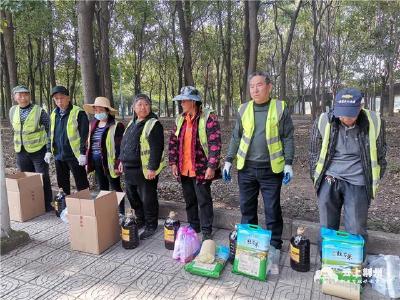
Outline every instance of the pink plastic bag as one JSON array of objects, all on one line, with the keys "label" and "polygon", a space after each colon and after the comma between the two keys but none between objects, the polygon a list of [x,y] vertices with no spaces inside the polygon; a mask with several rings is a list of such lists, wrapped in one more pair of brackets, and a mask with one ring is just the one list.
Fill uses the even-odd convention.
[{"label": "pink plastic bag", "polygon": [[180,227],[177,233],[177,238],[175,242],[174,250],[172,258],[176,259],[183,263],[191,262],[196,255],[200,249],[200,242],[198,238],[197,233],[189,226]]}]

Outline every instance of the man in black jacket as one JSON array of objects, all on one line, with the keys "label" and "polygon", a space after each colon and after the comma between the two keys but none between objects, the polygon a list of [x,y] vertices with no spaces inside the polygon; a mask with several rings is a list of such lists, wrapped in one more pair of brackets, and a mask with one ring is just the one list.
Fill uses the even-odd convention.
[{"label": "man in black jacket", "polygon": [[71,104],[68,90],[62,86],[57,86],[52,89],[51,95],[57,107],[53,111],[50,118],[51,122],[51,136],[50,134],[52,152],[54,156],[58,185],[68,196],[70,193],[70,171],[73,175],[75,180],[76,187],[78,191],[88,188],[89,184],[85,168],[86,162],[86,144],[89,128],[89,123],[86,113],[79,107]]},{"label": "man in black jacket", "polygon": [[159,174],[165,166],[163,151],[164,149],[164,142],[163,127],[158,120],[156,115],[151,111],[151,101],[147,95],[143,94],[138,94],[135,98],[132,107],[134,111],[134,115],[133,119],[128,125],[122,140],[119,158],[121,162],[119,167],[119,171],[125,173],[125,184],[127,196],[131,206],[135,211],[139,228],[145,226],[145,230],[140,234],[140,239],[146,239],[154,234],[158,225],[158,215],[159,207],[157,190],[158,178]]},{"label": "man in black jacket", "polygon": [[341,208],[344,207],[344,220],[345,230],[350,233],[362,235],[367,243],[367,222],[368,210],[371,199],[375,198],[379,180],[383,177],[387,165],[385,157],[386,153],[385,126],[378,113],[361,108],[362,93],[358,90],[353,88],[345,88],[338,92],[335,98],[335,105],[332,113],[324,113],[315,121],[311,132],[309,157],[311,176],[318,196],[320,219],[320,225],[331,229],[338,230],[340,225]]}]

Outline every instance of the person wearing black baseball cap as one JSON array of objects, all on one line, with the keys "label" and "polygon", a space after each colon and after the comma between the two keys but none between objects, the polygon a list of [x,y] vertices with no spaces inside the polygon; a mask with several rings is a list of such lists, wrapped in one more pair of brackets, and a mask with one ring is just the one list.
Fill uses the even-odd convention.
[{"label": "person wearing black baseball cap", "polygon": [[18,169],[23,172],[35,172],[43,174],[43,185],[46,211],[54,210],[51,205],[52,195],[49,173],[49,165],[51,157],[49,133],[50,121],[47,112],[38,105],[31,103],[31,95],[29,90],[25,85],[20,85],[13,88],[12,93],[17,105],[12,106],[9,112],[10,121],[14,131],[14,147],[16,154],[16,160]]},{"label": "person wearing black baseball cap", "polygon": [[387,165],[385,157],[386,153],[385,128],[384,122],[380,117],[379,113],[362,108],[362,94],[357,88],[344,88],[338,92],[335,98],[333,110],[329,113],[324,113],[315,121],[311,132],[310,145],[310,166],[311,176],[317,193],[321,227],[338,230],[340,225],[341,210],[344,206],[344,220],[345,230],[350,233],[362,235],[367,243],[367,218],[370,201],[376,197],[379,180],[383,177]]},{"label": "person wearing black baseball cap", "polygon": [[51,92],[51,96],[57,106],[50,115],[51,125],[51,132],[50,136],[52,153],[54,154],[58,185],[68,196],[70,193],[70,171],[73,174],[77,190],[82,190],[89,187],[85,166],[87,162],[86,155],[86,145],[89,129],[89,124],[87,115],[80,107],[73,105],[70,101],[69,93],[68,89],[63,86],[54,86]]}]

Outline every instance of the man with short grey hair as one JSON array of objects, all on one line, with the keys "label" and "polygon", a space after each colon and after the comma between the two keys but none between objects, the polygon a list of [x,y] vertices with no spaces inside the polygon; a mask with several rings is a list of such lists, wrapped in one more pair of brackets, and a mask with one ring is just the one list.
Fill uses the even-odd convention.
[{"label": "man with short grey hair", "polygon": [[272,263],[271,272],[275,274],[279,272],[278,266],[282,241],[283,221],[280,200],[280,193],[282,182],[287,185],[293,176],[292,166],[294,155],[293,133],[294,129],[289,111],[285,102],[270,98],[272,84],[268,74],[261,72],[255,72],[249,76],[249,87],[252,100],[242,104],[239,108],[238,117],[232,135],[223,171],[223,177],[225,181],[230,181],[230,172],[233,160],[237,159],[238,178],[240,197],[240,207],[242,215],[241,224],[258,224],[257,208],[258,204],[258,195],[260,191],[263,197],[266,226],[272,232],[271,245],[271,251]]}]

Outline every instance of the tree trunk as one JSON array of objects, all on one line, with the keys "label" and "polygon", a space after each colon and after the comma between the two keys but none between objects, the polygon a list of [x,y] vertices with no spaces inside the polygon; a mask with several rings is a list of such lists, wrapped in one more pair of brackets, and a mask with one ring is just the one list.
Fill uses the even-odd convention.
[{"label": "tree trunk", "polygon": [[99,26],[100,40],[100,61],[101,71],[100,75],[102,76],[103,88],[103,95],[109,99],[113,106],[112,82],[111,79],[110,65],[109,44],[109,37],[110,15],[110,11],[109,6],[111,2],[109,1],[99,1],[100,9],[100,22]]},{"label": "tree trunk", "polygon": [[71,99],[74,99],[74,95],[76,94],[76,85],[78,69],[78,33],[76,28],[74,31],[74,64],[72,80],[71,85],[68,84],[69,87],[70,85],[70,93]]},{"label": "tree trunk", "polygon": [[9,236],[11,232],[10,221],[8,201],[6,185],[5,172],[5,166],[3,153],[2,136],[1,129],[0,132],[0,188],[1,186],[0,193],[0,203],[1,207],[0,212],[0,238],[10,237]]},{"label": "tree trunk", "polygon": [[283,44],[283,40],[282,35],[277,24],[278,15],[277,4],[275,4],[275,18],[274,22],[276,31],[280,40],[281,50],[281,57],[280,80],[280,91],[279,95],[280,99],[286,100],[287,96],[286,95],[286,67],[289,56],[293,38],[295,27],[300,10],[303,2],[300,0],[297,4],[295,11],[290,15],[291,22],[290,27],[285,44]]},{"label": "tree trunk", "polygon": [[245,0],[244,3],[244,18],[243,31],[244,29],[243,38],[244,38],[243,45],[244,61],[243,70],[243,74],[241,88],[241,103],[242,103],[246,102],[248,97],[247,92],[248,70],[249,66],[250,52],[250,41],[249,8],[249,1]]},{"label": "tree trunk", "polygon": [[225,67],[226,71],[225,74],[226,78],[225,95],[224,120],[225,125],[229,125],[229,119],[230,111],[232,100],[232,83],[233,79],[232,72],[231,55],[232,41],[231,37],[232,25],[232,1],[228,1],[227,5],[227,19],[226,23],[227,23],[225,39]]},{"label": "tree trunk", "polygon": [[12,105],[12,100],[10,82],[9,77],[8,66],[6,56],[4,41],[2,33],[0,36],[0,41],[1,49],[0,53],[1,53],[1,68],[3,73],[3,77],[4,81],[3,80],[4,86],[4,104],[3,102],[4,108],[4,113],[6,118],[8,118],[8,112]]},{"label": "tree trunk", "polygon": [[8,73],[10,88],[14,88],[18,84],[17,71],[17,67],[15,51],[14,38],[14,27],[11,12],[1,10],[1,20],[5,19],[8,25],[3,27],[3,32],[6,56],[8,68]]},{"label": "tree trunk", "polygon": [[[257,67],[257,63],[258,49],[260,36],[257,19],[258,12],[260,4],[260,1],[249,1],[248,5],[249,11],[249,33],[250,37],[249,62],[247,73],[248,75],[256,71]],[[249,96],[249,88],[247,84],[246,95]]]},{"label": "tree trunk", "polygon": [[82,77],[82,82],[84,98],[84,103],[93,103],[95,98],[97,94],[96,89],[95,58],[94,54],[93,35],[92,28],[93,30],[93,20],[95,4],[95,1],[83,0],[78,1],[78,19],[79,49],[80,61]]},{"label": "tree trunk", "polygon": [[[191,21],[190,17],[191,13],[190,1],[178,0],[176,2],[176,7],[178,14],[180,30],[182,40],[183,44],[183,51],[184,55],[183,64],[184,75],[185,85],[189,85],[194,86],[194,81],[192,73],[192,66],[191,43]],[[184,3],[184,8],[182,7]]]},{"label": "tree trunk", "polygon": [[48,48],[49,46],[49,75],[51,87],[52,87],[56,86],[55,67],[55,52],[54,48],[53,27],[53,2],[49,1],[48,2],[48,6],[50,10],[52,20],[50,23],[49,31],[48,35],[49,41]]},{"label": "tree trunk", "polygon": [[32,35],[28,34],[27,54],[28,58],[28,71],[29,69],[28,76],[28,85],[30,89],[31,95],[31,99],[32,103],[35,103],[35,78],[33,68],[33,48],[31,36]]}]

